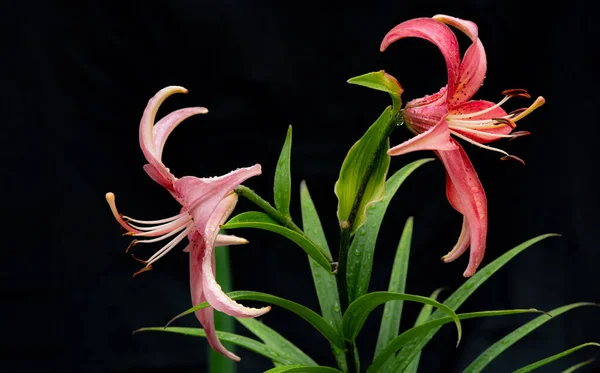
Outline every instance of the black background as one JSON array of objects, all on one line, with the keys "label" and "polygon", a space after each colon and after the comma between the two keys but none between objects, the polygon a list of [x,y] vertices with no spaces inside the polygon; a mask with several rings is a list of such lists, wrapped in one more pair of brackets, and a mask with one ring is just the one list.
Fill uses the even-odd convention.
[{"label": "black background", "polygon": [[[384,53],[377,51],[386,31],[406,19],[443,13],[476,21],[488,58],[487,80],[475,98],[499,101],[503,89],[524,88],[547,99],[547,104],[518,125],[533,136],[495,144],[526,160],[526,168],[515,162],[500,162],[497,154],[465,144],[488,195],[490,224],[485,264],[521,242],[548,231],[563,234],[535,245],[498,272],[461,307],[461,311],[535,307],[547,310],[575,301],[600,301],[597,237],[597,146],[598,28],[587,2],[574,0],[549,10],[548,3],[473,1],[455,2],[371,1],[362,5],[249,1],[98,2],[56,6],[47,3],[26,3],[3,11],[3,111],[4,193],[8,225],[4,230],[3,302],[4,318],[2,369],[9,371],[112,372],[204,372],[206,341],[172,334],[130,334],[137,327],[159,325],[190,306],[187,255],[175,249],[148,273],[131,280],[139,265],[123,252],[129,241],[121,236],[103,197],[107,191],[115,192],[121,210],[140,219],[172,216],[179,208],[169,195],[146,176],[141,167],[145,162],[138,145],[138,123],[147,100],[165,85],[184,85],[191,93],[169,98],[159,115],[184,106],[206,106],[210,114],[189,119],[171,135],[163,159],[176,175],[218,176],[238,167],[261,163],[264,174],[245,183],[271,200],[274,169],[288,124],[293,124],[293,216],[299,223],[298,182],[306,180],[333,248],[337,243],[336,201],[332,188],[347,150],[378,116],[389,101],[385,94],[346,84],[347,78],[383,68],[398,78],[404,89],[404,101],[437,91],[446,81],[443,58],[432,44],[414,38],[397,42]],[[390,206],[379,238],[371,289],[385,290],[397,240],[407,216],[416,217],[407,292],[426,295],[439,286],[459,287],[468,254],[453,264],[442,264],[439,259],[456,242],[462,218],[446,202],[443,165],[438,160],[419,169],[403,185]],[[317,310],[318,306],[304,254],[298,247],[274,234],[247,230],[238,232],[252,241],[248,246],[233,248],[234,288],[261,291],[293,299]],[[600,318],[598,308],[572,310],[531,334],[489,366],[489,372],[507,372],[580,343],[600,339]],[[453,328],[444,329],[429,343],[422,358],[421,372],[458,372],[490,344],[532,317],[524,316],[465,322],[463,343],[455,350]],[[275,308],[261,319],[323,364],[333,364],[326,341],[291,313]],[[358,340],[365,367],[370,360],[382,309],[372,314]],[[269,368],[268,360],[240,349],[239,372],[259,372]],[[555,372],[598,353],[588,348],[541,371]],[[391,172],[416,159],[433,155],[427,152],[392,158]],[[420,307],[408,303],[402,322],[404,328],[412,323]],[[393,144],[407,139],[410,133],[401,127],[392,136]],[[245,201],[240,201],[237,212],[254,208]],[[139,247],[142,258],[152,252],[151,247]],[[192,316],[179,325],[199,325]],[[509,110],[523,104],[510,102]]]}]

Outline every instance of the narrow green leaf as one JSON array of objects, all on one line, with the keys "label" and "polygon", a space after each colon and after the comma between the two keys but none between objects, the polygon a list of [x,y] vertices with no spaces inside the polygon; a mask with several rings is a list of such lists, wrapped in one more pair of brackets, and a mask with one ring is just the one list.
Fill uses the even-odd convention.
[{"label": "narrow green leaf", "polygon": [[304,250],[308,256],[312,258],[321,266],[331,272],[331,262],[333,261],[330,255],[326,253],[313,242],[302,235],[280,225],[266,214],[261,212],[252,211],[242,213],[230,219],[222,228],[225,229],[252,228],[261,229],[277,233],[291,240]]},{"label": "narrow green leaf", "polygon": [[[405,288],[413,226],[413,218],[409,217],[405,225],[397,250],[391,274],[388,290],[387,292],[404,293]],[[380,351],[392,340],[398,336],[403,306],[403,300],[390,301],[385,304],[379,331],[374,358],[376,358]],[[387,372],[386,365],[390,365],[392,361],[388,361],[384,366],[382,371]]]},{"label": "narrow green leaf", "polygon": [[[269,294],[251,291],[234,291],[226,294],[233,300],[250,300],[262,302],[281,307],[298,315],[310,324],[322,334],[326,339],[343,349],[345,345],[342,335],[335,330],[325,319],[315,312],[304,306],[289,300]],[[204,302],[181,313],[170,320],[167,326],[177,319],[190,314],[198,310],[209,306],[208,302]]]},{"label": "narrow green leaf", "polygon": [[350,304],[343,317],[343,328],[344,336],[347,340],[354,341],[361,329],[371,311],[385,302],[397,300],[403,300],[433,305],[449,315],[455,322],[458,334],[457,345],[460,342],[462,331],[459,318],[450,308],[436,301],[426,297],[400,293],[384,292],[373,292],[360,297]]},{"label": "narrow green leaf", "polygon": [[291,365],[287,365],[285,366],[281,366],[273,368],[264,373],[343,373],[336,369],[328,367],[317,366],[317,367],[313,366]]},{"label": "narrow green leaf", "polygon": [[[397,351],[413,341],[417,341],[433,329],[438,329],[445,324],[455,321],[450,317],[443,317],[414,327],[404,332],[390,342],[380,353],[367,370],[367,373],[376,373],[381,372],[381,368],[388,359],[394,355]],[[516,309],[512,310],[486,311],[480,312],[466,313],[457,315],[460,320],[482,317],[490,317],[501,316],[524,313],[542,312],[534,309]],[[394,373],[398,372],[399,361],[395,360],[389,371]]]},{"label": "narrow green leaf", "polygon": [[[517,246],[504,254],[480,270],[456,290],[443,304],[456,311],[461,304],[491,276],[513,258],[520,253],[534,244],[549,237],[558,236],[557,234],[544,234],[529,240]],[[402,373],[411,362],[416,355],[429,341],[434,336],[438,329],[432,329],[429,333],[405,346],[395,359],[394,367],[396,368],[395,372]],[[442,317],[443,313],[437,310],[432,314],[431,319],[436,319]]]},{"label": "narrow green leaf", "polygon": [[[224,291],[231,291],[232,287],[232,282],[230,264],[229,251],[229,247],[219,247],[215,252],[216,274],[217,283],[219,283]],[[236,373],[236,363],[209,347],[209,360],[208,358],[209,373]],[[234,333],[235,329],[234,319],[226,314],[219,312],[215,312],[214,317],[214,325],[217,330],[225,332]],[[227,342],[223,342],[224,347],[228,350],[235,353],[235,346]],[[220,232],[224,234],[226,232]]]},{"label": "narrow green leaf", "polygon": [[[247,349],[274,361],[283,364],[288,365],[295,364],[291,361],[289,361],[287,356],[281,354],[274,349],[264,344],[253,339],[235,334],[225,332],[217,331],[217,336],[221,341],[228,342]],[[136,330],[134,333],[147,331],[166,332],[198,337],[206,337],[205,331],[201,328],[171,327],[148,327]]]},{"label": "narrow green leaf", "polygon": [[[309,257],[309,263],[319,302],[322,315],[337,331],[341,333],[342,321],[342,316],[340,308],[339,296],[337,288],[336,276],[332,273],[324,269],[316,263],[313,259]],[[330,252],[320,220],[314,204],[312,200],[306,183],[303,180],[300,186],[300,193],[302,216],[303,229],[306,235],[314,242],[321,247],[324,252],[330,255]],[[332,348],[337,362],[341,369],[347,369],[347,365],[345,353],[336,346],[332,344]]]},{"label": "narrow green leaf", "polygon": [[366,209],[373,203],[381,199],[385,192],[385,181],[390,162],[390,157],[387,153],[389,146],[389,138],[386,145],[379,149],[379,154],[376,153],[384,136],[388,136],[386,132],[390,122],[394,120],[391,108],[387,107],[374,124],[368,129],[361,139],[354,144],[349,151],[342,165],[339,177],[335,185],[335,193],[338,198],[338,207],[337,214],[340,224],[343,225],[349,217],[361,183],[370,163],[376,156],[378,160],[373,167],[371,176],[362,196],[354,222],[350,230],[353,234],[366,220]]},{"label": "narrow green leaf", "polygon": [[[425,304],[422,308],[415,322],[414,326],[418,326],[423,324],[427,322],[433,310],[433,306]],[[405,371],[405,373],[417,373],[418,366],[420,361],[421,351],[419,351],[413,359],[411,363]],[[437,288],[429,297],[432,299],[437,300],[439,294],[446,288]]]},{"label": "narrow green leaf", "polygon": [[563,371],[561,372],[564,373],[571,373],[579,369],[580,368],[590,364],[594,362],[596,358],[592,358],[574,365]]},{"label": "narrow green leaf", "polygon": [[347,81],[349,83],[358,85],[377,90],[386,92],[390,94],[393,104],[393,109],[394,113],[398,112],[401,106],[401,99],[400,97],[403,91],[399,83],[394,77],[382,70],[365,74],[352,78]]},{"label": "narrow green leaf", "polygon": [[290,217],[289,209],[291,196],[291,178],[290,163],[291,155],[292,133],[292,126],[289,125],[285,141],[282,149],[280,155],[275,172],[274,185],[274,200],[276,208],[283,214]]},{"label": "narrow green leaf", "polygon": [[589,343],[584,343],[562,352],[549,357],[526,366],[517,370],[512,373],[527,373],[537,369],[552,362],[568,355],[576,351],[585,347],[591,346],[600,347],[600,343],[588,342]]},{"label": "narrow green leaf", "polygon": [[[277,351],[282,355],[286,356],[295,364],[299,364],[311,366],[317,366],[318,364],[295,345],[275,331],[261,322],[251,318],[237,318],[235,319],[244,326],[264,343]],[[220,373],[229,371],[222,370]]]},{"label": "narrow green leaf", "polygon": [[583,302],[566,305],[557,308],[544,315],[540,316],[533,320],[516,329],[492,345],[478,356],[462,373],[479,373],[492,361],[507,349],[527,335],[545,323],[566,312],[582,306],[597,306],[595,303]]},{"label": "narrow green leaf", "polygon": [[363,226],[358,229],[353,239],[349,250],[347,275],[348,291],[350,302],[367,293],[370,281],[372,270],[374,253],[378,234],[385,213],[389,205],[391,200],[401,185],[411,173],[424,164],[435,159],[429,158],[415,161],[405,166],[396,172],[386,182],[385,193],[384,197],[379,201],[373,204],[368,210],[369,217]]}]

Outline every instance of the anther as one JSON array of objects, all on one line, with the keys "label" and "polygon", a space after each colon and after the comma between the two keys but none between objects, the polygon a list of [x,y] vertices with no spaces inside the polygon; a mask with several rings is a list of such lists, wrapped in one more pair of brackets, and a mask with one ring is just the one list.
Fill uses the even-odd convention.
[{"label": "anther", "polygon": [[511,120],[507,118],[490,118],[497,123],[494,123],[494,125],[506,124],[512,128],[516,128],[516,124]]},{"label": "anther", "polygon": [[128,246],[126,249],[126,253],[128,253],[130,249],[138,243],[138,240],[133,240]]},{"label": "anther", "polygon": [[511,97],[516,97],[531,98],[531,97],[528,92],[524,89],[509,89],[503,91],[502,94]]},{"label": "anther", "polygon": [[510,134],[512,137],[508,140],[511,141],[519,137],[526,136],[528,136],[532,134],[528,131],[518,131]]},{"label": "anther", "polygon": [[525,165],[525,162],[520,158],[513,155],[507,155],[509,156],[505,156],[499,159],[504,160],[512,160],[517,161],[524,165]]},{"label": "anther", "polygon": [[145,267],[133,274],[133,278],[134,278],[138,275],[144,272],[148,271],[152,269],[152,266],[150,265]]},{"label": "anther", "polygon": [[134,256],[136,255],[131,254],[132,258],[137,261],[145,265],[147,264],[147,261],[145,260],[140,259],[136,257]]}]

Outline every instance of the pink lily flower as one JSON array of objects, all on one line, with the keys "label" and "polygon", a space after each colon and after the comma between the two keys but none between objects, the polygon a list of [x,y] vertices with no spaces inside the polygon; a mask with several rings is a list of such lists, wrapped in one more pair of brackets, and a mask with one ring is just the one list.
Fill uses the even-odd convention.
[{"label": "pink lily flower", "polygon": [[[171,239],[166,244],[147,260],[138,260],[146,266],[134,275],[150,270],[153,264],[173,249],[176,245],[187,237],[190,243],[184,250],[190,253],[190,281],[192,302],[195,306],[207,300],[211,306],[194,312],[206,332],[208,342],[213,349],[235,361],[240,361],[239,357],[227,350],[217,338],[214,323],[213,308],[234,317],[258,317],[269,311],[271,307],[257,308],[248,308],[237,303],[227,296],[215,280],[215,247],[248,243],[245,239],[234,236],[219,234],[219,228],[228,218],[236,205],[238,196],[233,192],[234,188],[250,177],[261,174],[261,166],[257,164],[250,167],[238,169],[220,177],[202,178],[187,176],[177,179],[162,162],[162,153],[166,140],[175,127],[188,117],[198,114],[206,114],[208,110],[202,107],[187,108],[174,111],[155,123],[155,117],[159,107],[166,98],[175,93],[188,93],[184,87],[170,86],[161,90],[149,101],[141,119],[139,135],[141,149],[148,163],[143,168],[151,178],[169,191],[182,207],[179,214],[169,218],[149,221],[136,219],[122,215],[117,211],[114,193],[107,193],[106,198],[115,218],[126,231],[126,235],[136,237],[127,250],[136,244],[156,242]],[[149,238],[145,240],[138,240],[137,237]]]},{"label": "pink lily flower", "polygon": [[[526,108],[507,113],[500,107],[512,97],[531,98],[525,90],[515,89],[504,91],[505,97],[498,103],[480,100],[470,100],[482,84],[486,73],[486,54],[478,35],[476,23],[444,15],[437,15],[432,18],[417,18],[403,22],[389,31],[382,41],[380,50],[384,51],[391,43],[406,37],[415,37],[428,40],[439,48],[446,62],[448,79],[448,84],[435,94],[408,102],[402,113],[406,126],[416,136],[390,149],[388,155],[399,155],[418,150],[433,150],[442,161],[446,169],[446,193],[450,204],[463,215],[462,231],[457,243],[451,251],[441,259],[445,262],[451,262],[463,254],[471,246],[469,263],[464,273],[465,278],[472,276],[482,261],[485,250],[488,225],[486,195],[476,172],[464,150],[452,135],[479,147],[504,154],[503,159],[513,159],[525,164],[521,159],[486,144],[504,138],[512,139],[529,134],[529,132],[512,132],[519,120],[546,102],[539,96],[532,105]],[[447,25],[452,26],[464,33],[472,42],[461,60],[456,36]]]}]

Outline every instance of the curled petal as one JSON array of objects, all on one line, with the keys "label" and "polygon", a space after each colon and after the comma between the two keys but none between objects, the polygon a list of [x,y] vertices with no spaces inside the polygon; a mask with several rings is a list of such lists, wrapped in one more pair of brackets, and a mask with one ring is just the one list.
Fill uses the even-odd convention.
[{"label": "curled petal", "polygon": [[250,167],[237,169],[225,175],[211,178],[199,178],[188,176],[183,177],[175,182],[174,186],[176,194],[180,196],[184,209],[190,213],[194,219],[194,223],[198,232],[204,232],[209,219],[218,204],[240,184],[250,177],[261,174],[261,166],[257,164]]},{"label": "curled petal", "polygon": [[470,230],[467,218],[463,216],[463,222],[461,232],[458,241],[451,251],[442,257],[442,261],[446,263],[452,262],[463,254],[469,246],[470,242]]},{"label": "curled petal", "polygon": [[459,78],[454,92],[448,102],[449,106],[452,107],[468,101],[480,88],[485,78],[487,67],[486,53],[480,40],[476,39],[466,52],[460,67]]},{"label": "curled petal", "polygon": [[411,109],[416,107],[425,106],[433,106],[440,107],[445,105],[447,101],[447,86],[440,88],[440,91],[431,95],[427,95],[422,98],[418,98],[410,101],[406,104],[406,109]]},{"label": "curled petal", "polygon": [[454,191],[460,200],[464,215],[467,221],[470,232],[470,257],[468,266],[463,275],[468,278],[473,275],[480,264],[483,258],[485,252],[487,231],[487,204],[485,192],[471,162],[463,149],[455,140],[451,140],[458,148],[451,151],[441,151],[437,152],[445,167],[454,188]]},{"label": "curled petal", "polygon": [[271,307],[255,308],[245,307],[229,298],[222,290],[220,286],[216,281],[214,271],[214,246],[219,227],[225,222],[233,210],[237,201],[237,195],[233,193],[222,200],[215,209],[208,222],[203,236],[204,244],[204,255],[202,259],[202,282],[204,295],[211,306],[217,310],[235,317],[257,317],[262,315],[269,311]]},{"label": "curled petal", "polygon": [[169,176],[165,176],[164,173],[159,172],[155,166],[151,164],[147,164],[143,166],[144,170],[151,179],[163,187],[169,190],[173,190],[173,182],[174,178],[169,172]]},{"label": "curled petal", "polygon": [[169,86],[159,91],[154,97],[150,99],[145,109],[140,123],[139,138],[140,146],[146,159],[165,179],[174,180],[174,178],[162,163],[157,155],[154,139],[154,125],[156,114],[160,106],[164,101],[168,97],[175,93],[187,93],[187,89],[179,86]]},{"label": "curled petal", "polygon": [[[199,233],[194,231],[188,236],[190,243],[188,246],[190,253],[190,281],[192,300],[192,305],[197,305],[203,303],[206,299],[203,293],[202,280],[202,259],[204,255],[204,242],[201,238]],[[210,346],[216,351],[230,359],[239,362],[240,358],[226,349],[221,343],[216,334],[213,311],[213,307],[208,307],[194,312],[197,318],[206,332],[207,340]]]},{"label": "curled petal", "polygon": [[478,28],[476,24],[471,21],[465,20],[450,16],[439,14],[441,15],[436,15],[432,17],[433,19],[441,22],[450,26],[452,26],[458,29],[462,32],[473,41],[478,38]]},{"label": "curled petal", "polygon": [[392,43],[400,39],[408,37],[418,37],[430,41],[439,48],[446,62],[448,78],[448,92],[454,92],[455,88],[455,84],[458,78],[460,62],[460,54],[456,37],[449,27],[443,23],[430,18],[416,18],[401,23],[388,32],[381,43],[380,50],[383,51]]},{"label": "curled petal", "polygon": [[388,150],[388,154],[393,156],[421,150],[455,150],[457,145],[451,140],[448,125],[444,118],[440,122],[429,130],[410,139]]},{"label": "curled petal", "polygon": [[154,153],[158,161],[162,161],[162,153],[166,140],[173,130],[184,120],[194,115],[208,113],[207,109],[203,107],[194,107],[190,108],[186,108],[175,111],[167,115],[154,125],[153,131],[154,141]]}]

